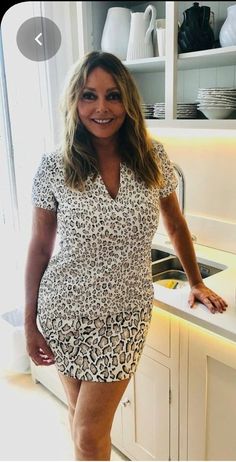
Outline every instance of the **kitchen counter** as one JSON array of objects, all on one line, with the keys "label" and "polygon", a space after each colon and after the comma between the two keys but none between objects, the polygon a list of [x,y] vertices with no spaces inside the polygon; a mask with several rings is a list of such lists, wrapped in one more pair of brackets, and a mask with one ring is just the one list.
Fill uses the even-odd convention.
[{"label": "kitchen counter", "polygon": [[[222,251],[194,243],[195,252],[199,263],[211,264],[227,267],[224,270],[204,279],[204,283],[227,301],[228,306],[225,312],[221,313],[217,312],[213,314],[202,303],[196,303],[194,307],[190,308],[188,304],[188,297],[190,288],[188,284],[182,288],[174,289],[168,289],[158,284],[154,283],[154,304],[160,308],[199,326],[203,327],[230,340],[236,342],[236,255],[232,253]],[[166,236],[156,233],[152,242],[152,247],[175,254],[173,247]]]}]

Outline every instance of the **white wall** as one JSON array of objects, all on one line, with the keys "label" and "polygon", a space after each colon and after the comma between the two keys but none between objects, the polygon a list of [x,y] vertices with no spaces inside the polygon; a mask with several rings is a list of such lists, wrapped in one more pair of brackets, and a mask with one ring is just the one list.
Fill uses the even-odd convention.
[{"label": "white wall", "polygon": [[[186,216],[191,232],[197,236],[197,243],[236,253],[236,133],[232,130],[218,130],[164,129],[154,130],[149,129],[151,133],[162,141],[172,161],[176,162],[184,172],[186,183]],[[159,230],[162,235],[166,233],[161,223]]]},{"label": "white wall", "polygon": [[[60,121],[58,103],[60,93],[63,87],[64,79],[68,69],[78,57],[78,46],[76,24],[76,2],[22,2],[12,6],[4,15],[1,25],[10,118],[14,155],[17,194],[19,210],[20,228],[16,233],[11,229],[4,229],[1,238],[4,243],[4,252],[1,256],[0,271],[4,276],[2,283],[0,312],[14,305],[23,303],[24,273],[25,258],[31,231],[31,220],[32,212],[31,197],[32,177],[43,153],[52,150],[59,139]],[[57,24],[61,32],[62,38],[61,46],[56,55],[46,62],[38,62],[32,61],[23,56],[17,47],[16,36],[19,28],[27,19],[41,15],[50,18]],[[73,29],[69,28],[73,17]]]},{"label": "white wall", "polygon": [[12,137],[14,162],[16,175],[16,184],[21,225],[21,230],[14,234],[14,229],[4,229],[4,253],[1,261],[3,278],[3,290],[1,294],[1,305],[4,301],[6,308],[13,305],[23,303],[19,295],[22,291],[23,281],[21,269],[22,253],[22,236],[26,231],[26,223],[28,230],[31,210],[30,203],[30,192],[32,172],[42,152],[46,150],[50,142],[50,124],[45,99],[40,97],[44,92],[44,80],[39,81],[40,70],[43,76],[42,63],[36,63],[25,58],[18,49],[16,42],[16,35],[19,28],[25,20],[37,14],[40,10],[39,2],[26,2],[12,6],[5,14],[1,24],[6,77]]}]

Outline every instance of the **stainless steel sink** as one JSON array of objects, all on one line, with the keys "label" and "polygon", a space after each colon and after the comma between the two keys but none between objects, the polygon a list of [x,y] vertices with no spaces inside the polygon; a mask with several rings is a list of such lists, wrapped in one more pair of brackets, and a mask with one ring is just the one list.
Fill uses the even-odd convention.
[{"label": "stainless steel sink", "polygon": [[[178,288],[184,285],[184,281],[187,283],[188,280],[185,272],[178,257],[170,255],[158,261],[153,261],[152,266],[152,270],[153,282],[164,281],[164,280],[168,281],[165,287],[172,288]],[[206,278],[226,269],[226,267],[215,266],[198,262],[198,264],[202,278]],[[181,281],[181,284],[178,284],[178,281]]]},{"label": "stainless steel sink", "polygon": [[153,277],[153,282],[155,282],[159,280],[163,280],[165,279],[177,281],[187,281],[187,277],[185,272],[184,271],[176,270],[168,270],[161,273],[154,274]]},{"label": "stainless steel sink", "polygon": [[151,257],[153,262],[167,257],[171,254],[164,251],[157,249],[151,249]]}]

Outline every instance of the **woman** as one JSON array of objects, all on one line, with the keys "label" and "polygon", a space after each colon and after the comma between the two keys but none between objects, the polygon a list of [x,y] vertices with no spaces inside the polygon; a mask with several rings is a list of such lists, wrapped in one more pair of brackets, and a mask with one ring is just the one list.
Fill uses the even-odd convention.
[{"label": "woman", "polygon": [[[169,235],[186,271],[191,287],[189,302],[191,307],[197,299],[205,304],[209,310],[223,312],[227,305],[220,297],[205,286],[199,272],[190,235],[185,220],[180,211],[175,191],[177,183],[172,166],[161,144],[151,139],[146,130],[137,89],[128,71],[115,56],[102,52],[93,52],[88,54],[74,67],[65,92],[62,107],[64,118],[64,136],[62,146],[54,152],[43,156],[33,181],[33,200],[34,206],[32,238],[29,248],[26,270],[26,297],[25,324],[28,353],[36,365],[49,365],[55,362],[61,380],[68,398],[70,421],[76,460],[110,460],[111,445],[110,432],[115,411],[131,377],[135,373],[144,345],[152,315],[153,292],[151,268],[151,243],[157,228],[160,209]],[[60,249],[57,254],[51,257],[57,229],[60,235]]]}]

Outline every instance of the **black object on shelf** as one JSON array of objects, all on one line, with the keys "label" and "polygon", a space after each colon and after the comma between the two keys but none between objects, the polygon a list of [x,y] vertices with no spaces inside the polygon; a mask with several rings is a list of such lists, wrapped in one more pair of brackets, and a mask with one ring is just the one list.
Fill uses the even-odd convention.
[{"label": "black object on shelf", "polygon": [[211,11],[209,6],[203,6],[199,7],[199,3],[194,1],[193,6],[183,12],[184,20],[179,30],[178,35],[178,43],[180,48],[182,52],[187,52],[198,51],[207,49],[211,49],[214,45],[214,33],[209,23]]}]

